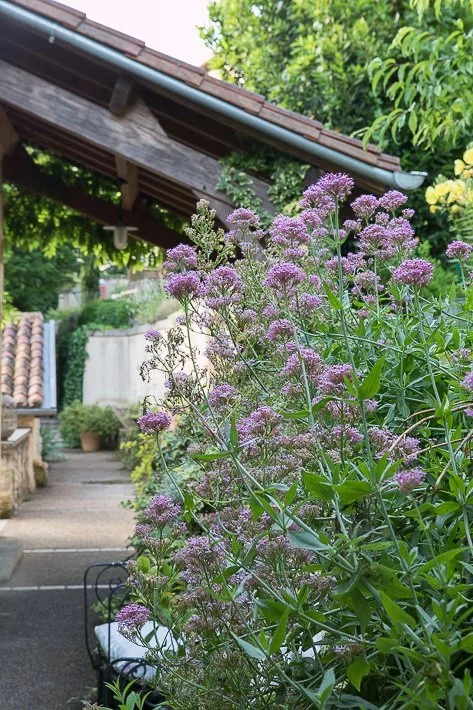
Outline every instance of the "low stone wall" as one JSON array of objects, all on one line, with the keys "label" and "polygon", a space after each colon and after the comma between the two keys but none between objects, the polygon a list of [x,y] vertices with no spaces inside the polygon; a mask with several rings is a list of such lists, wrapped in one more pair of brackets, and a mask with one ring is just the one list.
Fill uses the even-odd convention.
[{"label": "low stone wall", "polygon": [[33,463],[30,446],[31,429],[27,428],[17,428],[13,434],[5,441],[1,441],[0,478],[0,518],[10,517],[14,510],[28,493],[33,492],[36,486]]}]

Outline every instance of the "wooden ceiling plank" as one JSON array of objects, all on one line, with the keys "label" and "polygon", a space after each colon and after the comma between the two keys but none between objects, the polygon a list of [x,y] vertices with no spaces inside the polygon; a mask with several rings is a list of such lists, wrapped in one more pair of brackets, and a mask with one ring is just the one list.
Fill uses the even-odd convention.
[{"label": "wooden ceiling plank", "polygon": [[[100,224],[112,224],[116,222],[117,216],[117,206],[105,200],[89,195],[79,188],[58,183],[55,179],[39,170],[21,145],[12,155],[7,157],[4,162],[5,170],[5,179],[28,191],[60,203]],[[144,207],[136,205],[134,209],[124,211],[123,217],[127,223],[138,228],[137,236],[147,242],[166,248],[173,246],[183,240],[182,236],[157,222]]]},{"label": "wooden ceiling plank", "polygon": [[[43,121],[82,138],[86,142],[110,151],[139,166],[166,177],[189,188],[231,205],[229,198],[216,188],[221,174],[221,167],[217,161],[152,130],[127,116],[120,118],[115,117],[107,110],[69,91],[60,88],[24,70],[0,60],[0,100],[9,105],[13,105]],[[262,198],[264,208],[271,207],[267,194],[267,184],[254,178],[253,183],[256,193]]]}]

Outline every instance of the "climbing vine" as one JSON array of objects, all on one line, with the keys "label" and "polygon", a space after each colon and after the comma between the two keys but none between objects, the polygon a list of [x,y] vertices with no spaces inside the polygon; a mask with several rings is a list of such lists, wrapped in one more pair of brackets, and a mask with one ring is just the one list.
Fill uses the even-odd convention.
[{"label": "climbing vine", "polygon": [[82,326],[73,332],[70,337],[67,352],[67,370],[64,381],[63,406],[82,401],[83,381],[85,365],[87,358],[88,326]]},{"label": "climbing vine", "polygon": [[249,207],[258,213],[264,224],[271,222],[271,217],[267,211],[263,209],[261,199],[254,193],[252,175],[256,175],[271,182],[267,193],[276,210],[291,215],[296,209],[298,198],[303,189],[305,176],[309,168],[308,165],[283,155],[272,149],[255,142],[249,146],[250,152],[246,153],[234,152],[221,159],[222,171],[218,186],[232,201],[237,207],[244,206]]}]

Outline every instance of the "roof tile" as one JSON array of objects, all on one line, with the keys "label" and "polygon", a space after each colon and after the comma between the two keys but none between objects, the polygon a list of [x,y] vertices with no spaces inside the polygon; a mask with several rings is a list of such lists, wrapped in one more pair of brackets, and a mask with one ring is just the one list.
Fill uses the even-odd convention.
[{"label": "roof tile", "polygon": [[140,40],[117,31],[99,23],[90,20],[85,18],[76,29],[82,34],[90,38],[107,45],[115,49],[133,57],[139,55],[145,45],[144,41]]},{"label": "roof tile", "polygon": [[199,86],[205,74],[204,70],[168,56],[155,50],[145,47],[136,58],[139,61],[156,70],[172,76],[177,79],[194,86]]},{"label": "roof tile", "polygon": [[250,113],[259,114],[264,103],[264,97],[224,81],[217,79],[206,74],[200,86],[200,89],[229,103],[236,105]]},{"label": "roof tile", "polygon": [[15,4],[22,6],[29,10],[48,17],[68,27],[75,29],[86,16],[85,13],[53,0],[14,0]]},{"label": "roof tile", "polygon": [[1,388],[2,394],[12,396],[17,407],[40,407],[43,399],[43,346],[44,318],[40,312],[21,313],[18,323],[7,323],[4,328],[3,335],[3,348],[1,362]]},{"label": "roof tile", "polygon": [[268,102],[265,102],[260,112],[259,116],[264,119],[288,129],[296,132],[314,141],[318,141],[323,125],[319,122],[306,117]]}]

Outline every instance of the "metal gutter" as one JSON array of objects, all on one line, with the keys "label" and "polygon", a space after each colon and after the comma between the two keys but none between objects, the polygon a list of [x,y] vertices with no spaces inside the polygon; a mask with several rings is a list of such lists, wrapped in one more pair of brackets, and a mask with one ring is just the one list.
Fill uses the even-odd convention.
[{"label": "metal gutter", "polygon": [[426,174],[419,172],[395,172],[369,165],[362,161],[316,143],[289,130],[271,123],[242,109],[138,62],[98,42],[34,13],[10,3],[6,0],[0,0],[0,15],[27,26],[34,31],[45,35],[50,43],[60,42],[109,64],[151,87],[165,90],[239,123],[262,135],[278,141],[314,157],[333,163],[343,169],[384,185],[408,191],[418,188],[423,184]]}]

